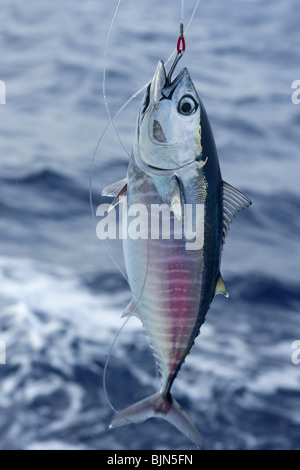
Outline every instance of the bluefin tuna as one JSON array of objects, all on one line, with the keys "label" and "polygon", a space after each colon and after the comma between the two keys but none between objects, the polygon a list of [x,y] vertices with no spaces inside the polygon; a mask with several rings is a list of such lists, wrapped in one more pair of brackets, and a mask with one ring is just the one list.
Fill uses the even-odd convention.
[{"label": "bluefin tuna", "polygon": [[[186,67],[173,80],[166,74],[164,63],[159,61],[154,77],[148,87],[138,117],[136,137],[126,179],[109,186],[103,191],[103,195],[115,197],[112,208],[124,197],[128,199],[125,208],[128,214],[131,206],[138,204],[148,208],[167,206],[170,210],[170,237],[154,236],[128,237],[123,242],[125,262],[132,295],[132,299],[124,315],[135,315],[141,320],[155,357],[160,372],[161,384],[160,391],[117,414],[111,423],[110,429],[132,422],[137,423],[152,417],[159,417],[168,421],[189,438],[197,447],[201,447],[201,438],[199,432],[188,416],[171,394],[171,387],[200,330],[214,296],[219,293],[229,296],[220,271],[221,253],[230,223],[237,212],[251,204],[250,199],[238,190],[222,180],[216,146],[207,114]],[[175,226],[183,224],[187,205],[192,208],[195,217],[197,207],[202,207],[199,230],[203,232],[202,243],[187,250],[187,236],[176,237]],[[131,221],[128,215],[125,229]]]}]

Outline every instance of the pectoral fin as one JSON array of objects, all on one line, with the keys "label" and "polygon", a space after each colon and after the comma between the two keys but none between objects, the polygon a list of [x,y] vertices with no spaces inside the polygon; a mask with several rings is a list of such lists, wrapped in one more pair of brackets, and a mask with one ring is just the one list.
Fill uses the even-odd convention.
[{"label": "pectoral fin", "polygon": [[248,197],[238,190],[229,184],[223,181],[223,245],[231,223],[235,215],[242,209],[251,206],[252,202]]},{"label": "pectoral fin", "polygon": [[214,295],[221,294],[223,294],[227,299],[229,296],[229,294],[227,290],[226,286],[222,277],[220,273],[216,284],[215,293]]},{"label": "pectoral fin", "polygon": [[127,178],[125,178],[105,188],[102,192],[102,196],[113,197],[114,197],[114,199],[110,207],[109,206],[109,211],[111,210],[118,205],[122,197],[125,197],[127,194]]},{"label": "pectoral fin", "polygon": [[173,177],[170,183],[170,186],[167,195],[167,203],[169,204],[170,208],[174,213],[175,217],[177,218],[180,223],[182,219],[182,213],[181,196],[179,182],[177,178],[178,177]]}]

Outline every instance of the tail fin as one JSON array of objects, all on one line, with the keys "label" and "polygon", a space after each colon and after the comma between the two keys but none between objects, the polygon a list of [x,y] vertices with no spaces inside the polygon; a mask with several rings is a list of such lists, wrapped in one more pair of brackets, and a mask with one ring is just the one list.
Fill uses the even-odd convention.
[{"label": "tail fin", "polygon": [[195,444],[198,448],[202,449],[202,444],[201,437],[197,429],[183,409],[181,407],[171,395],[167,398],[162,396],[161,392],[158,392],[138,402],[127,408],[114,417],[109,427],[111,429],[130,423],[137,423],[142,422],[152,417],[156,417],[164,419],[172,424]]}]

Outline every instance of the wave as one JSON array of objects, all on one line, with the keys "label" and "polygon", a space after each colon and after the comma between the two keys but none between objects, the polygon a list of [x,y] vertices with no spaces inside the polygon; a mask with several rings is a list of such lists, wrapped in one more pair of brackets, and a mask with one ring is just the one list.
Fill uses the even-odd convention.
[{"label": "wave", "polygon": [[[0,339],[7,344],[7,365],[0,366],[1,386],[1,413],[0,440],[2,449],[19,448],[90,448],[103,449],[184,448],[186,441],[178,432],[171,435],[168,424],[153,420],[140,426],[129,426],[126,432],[118,430],[107,434],[106,427],[111,418],[111,411],[105,399],[101,383],[104,365],[113,337],[122,323],[120,316],[129,299],[129,292],[112,275],[106,280],[100,275],[89,283],[74,271],[28,260],[1,257],[0,262]],[[217,298],[213,303],[199,337],[175,383],[174,394],[198,425],[205,438],[205,448],[297,448],[296,428],[300,422],[300,416],[297,411],[299,375],[297,367],[291,363],[291,342],[300,326],[297,313],[300,303],[299,284],[278,283],[276,278],[267,278],[257,272],[246,276],[227,279],[232,287],[232,300]],[[151,393],[154,387],[155,371],[152,355],[139,322],[133,320],[126,328],[113,351],[108,373],[108,389],[114,403],[119,408]],[[95,286],[98,282],[107,284],[108,292],[104,294],[96,291]],[[159,443],[155,436],[160,432]],[[286,431],[282,437],[282,425]]]}]

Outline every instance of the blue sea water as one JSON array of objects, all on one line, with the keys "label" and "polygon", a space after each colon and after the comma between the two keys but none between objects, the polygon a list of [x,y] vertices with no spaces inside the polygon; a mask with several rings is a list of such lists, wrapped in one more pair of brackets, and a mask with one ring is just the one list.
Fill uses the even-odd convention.
[{"label": "blue sea water", "polygon": [[[108,27],[117,2],[104,0],[32,2],[2,0],[0,24],[1,46],[0,79],[6,82],[6,105],[0,105],[0,340],[6,343],[6,364],[0,365],[0,449],[193,449],[191,443],[165,421],[153,420],[108,432],[107,427],[113,414],[107,403],[102,385],[103,370],[110,346],[122,322],[120,317],[130,298],[129,288],[96,236],[96,224],[89,207],[89,182],[92,157],[107,120],[102,94],[103,53]],[[218,148],[223,178],[250,196],[254,204],[235,218],[223,252],[222,273],[230,293],[230,299],[216,297],[201,332],[174,385],[174,395],[201,431],[205,449],[300,449],[300,366],[292,362],[293,342],[300,339],[300,306],[299,231],[300,189],[299,180],[300,106],[292,103],[292,82],[300,79],[300,50],[299,11],[297,0],[211,0],[200,5],[187,37],[187,50],[184,59],[209,115]],[[137,90],[150,80],[159,59],[166,59],[176,45],[181,1],[143,1],[123,0],[110,37],[107,60],[107,97],[112,115]],[[155,391],[159,384],[150,350],[139,322],[133,318],[121,334],[113,351],[107,374],[107,387],[114,406],[119,410]],[[110,128],[96,153],[92,183],[94,208],[103,201],[100,195],[105,186],[125,176],[129,157]],[[115,121],[126,150],[131,151],[140,96]],[[116,243],[109,247],[123,267],[121,247]],[[185,19],[190,16],[195,2],[186,0]]]}]

